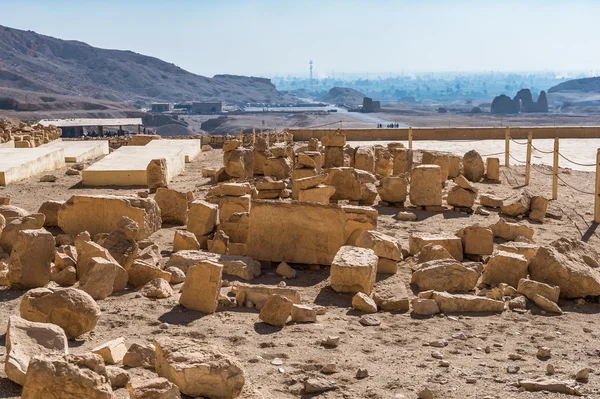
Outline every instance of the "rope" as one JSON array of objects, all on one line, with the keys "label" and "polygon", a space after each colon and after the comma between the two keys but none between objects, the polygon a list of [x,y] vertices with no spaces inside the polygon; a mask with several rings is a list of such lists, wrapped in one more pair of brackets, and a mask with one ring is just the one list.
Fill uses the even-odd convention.
[{"label": "rope", "polygon": [[537,168],[535,165],[531,164],[531,165],[535,171],[536,170],[538,173],[549,176],[553,176],[555,174],[551,173],[545,172]]},{"label": "rope", "polygon": [[511,137],[509,135],[509,139],[515,143],[521,145],[527,145],[527,142],[523,143],[521,143],[515,140]]},{"label": "rope", "polygon": [[334,125],[340,123],[342,123],[341,119],[340,121],[338,121],[326,124],[314,126],[302,128],[305,129],[314,129],[316,128],[329,126]]},{"label": "rope", "polygon": [[519,160],[513,156],[513,155],[509,153],[509,156],[514,160],[519,163],[527,164],[526,163],[526,161],[523,161]]},{"label": "rope", "polygon": [[489,154],[481,155],[481,157],[488,157],[492,156],[505,154],[505,151],[503,151],[501,152]]},{"label": "rope", "polygon": [[532,144],[532,148],[533,148],[537,151],[544,154],[550,154],[554,153],[553,149],[552,151],[544,151],[539,149]]},{"label": "rope", "polygon": [[584,191],[574,187],[569,184],[565,181],[559,176],[557,176],[559,180],[567,186],[574,190],[584,194],[593,195],[595,196],[595,193],[589,192]]},{"label": "rope", "polygon": [[567,161],[577,165],[587,167],[592,167],[597,165],[595,164],[584,164],[573,161],[563,155],[559,152],[559,154],[563,159],[567,160]]}]

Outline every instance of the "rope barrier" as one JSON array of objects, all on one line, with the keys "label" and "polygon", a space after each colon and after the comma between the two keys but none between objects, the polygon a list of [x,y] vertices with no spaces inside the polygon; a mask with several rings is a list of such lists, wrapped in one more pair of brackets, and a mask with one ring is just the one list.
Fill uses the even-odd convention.
[{"label": "rope barrier", "polygon": [[563,155],[559,152],[559,156],[560,156],[567,161],[577,165],[587,167],[592,167],[597,165],[595,164],[584,164],[573,161]]},{"label": "rope barrier", "polygon": [[316,128],[329,126],[334,125],[340,123],[342,123],[341,119],[340,121],[338,121],[326,124],[314,126],[302,128],[305,129],[314,129]]},{"label": "rope barrier", "polygon": [[515,143],[521,145],[527,145],[527,142],[523,143],[521,143],[515,140],[511,137],[509,135],[509,139]]},{"label": "rope barrier", "polygon": [[574,190],[584,194],[590,195],[594,195],[595,197],[595,193],[583,191],[583,190],[576,188],[572,186],[565,181],[559,176],[557,176],[558,180],[559,180],[567,186]]},{"label": "rope barrier", "polygon": [[506,153],[507,152],[503,151],[501,152],[489,154],[481,155],[481,157],[488,157],[498,155],[502,155]]},{"label": "rope barrier", "polygon": [[511,154],[509,152],[509,156],[514,160],[519,163],[527,164],[526,163],[526,161],[522,161],[516,158]]},{"label": "rope barrier", "polygon": [[538,173],[549,176],[553,176],[553,173],[551,173],[545,172],[539,169],[533,164],[530,165],[534,168],[532,169],[536,170]]},{"label": "rope barrier", "polygon": [[537,151],[544,154],[550,154],[554,153],[553,149],[552,151],[544,151],[539,149],[532,144],[532,148],[533,148]]}]

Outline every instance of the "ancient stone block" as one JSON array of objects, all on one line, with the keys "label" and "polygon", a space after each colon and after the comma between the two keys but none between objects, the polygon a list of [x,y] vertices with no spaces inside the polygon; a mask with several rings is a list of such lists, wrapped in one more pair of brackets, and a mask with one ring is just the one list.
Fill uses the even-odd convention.
[{"label": "ancient stone block", "polygon": [[158,188],[163,187],[167,187],[168,183],[169,183],[168,178],[169,175],[167,162],[165,158],[158,159],[154,159],[147,165],[146,172],[148,188],[152,191]]},{"label": "ancient stone block", "polygon": [[355,244],[357,247],[368,248],[373,250],[377,256],[398,261],[402,260],[401,246],[396,238],[377,231],[364,231],[359,235]]},{"label": "ancient stone block", "polygon": [[246,243],[248,234],[249,220],[249,213],[245,212],[232,214],[228,219],[220,224],[219,227],[222,230],[229,236],[230,243]]},{"label": "ancient stone block", "polygon": [[369,295],[372,291],[376,276],[378,258],[373,250],[369,249],[349,246],[342,246],[331,263],[330,276],[331,288],[338,292],[351,293],[362,292]]},{"label": "ancient stone block", "polygon": [[479,198],[481,205],[484,206],[492,208],[501,208],[503,204],[503,200],[500,198],[490,194],[481,194]]},{"label": "ancient stone block", "polygon": [[347,200],[358,201],[362,199],[361,187],[361,183],[358,175],[353,168],[342,167],[330,169],[325,184],[335,187],[335,192],[331,199],[335,200]]},{"label": "ancient stone block", "polygon": [[253,306],[260,311],[267,299],[273,295],[278,295],[283,296],[290,300],[292,303],[297,304],[301,302],[300,294],[297,288],[273,286],[258,284],[249,284],[236,282],[231,291],[236,295],[236,302],[238,306],[252,307]]},{"label": "ancient stone block", "polygon": [[375,170],[375,159],[374,152],[372,147],[358,147],[354,155],[354,167],[357,169],[365,170],[373,173]]},{"label": "ancient stone block", "polygon": [[139,227],[139,232],[136,238],[141,241],[159,229],[162,223],[160,209],[154,199],[144,199],[135,197],[117,196],[95,196],[73,195],[60,209],[58,215],[58,224],[64,232],[74,235],[87,230],[93,237],[99,233],[109,233],[116,230],[122,216],[126,216],[138,223]]},{"label": "ancient stone block", "polygon": [[51,267],[51,263],[54,259],[55,247],[55,240],[51,233],[42,228],[38,230],[24,230],[20,231],[12,251],[9,261],[9,269],[7,277],[10,286],[14,288],[33,288],[42,287],[50,281]]},{"label": "ancient stone block", "polygon": [[477,194],[474,192],[463,188],[458,186],[459,185],[454,185],[448,192],[447,199],[447,203],[452,206],[464,208],[470,208],[474,205]]},{"label": "ancient stone block", "polygon": [[408,190],[408,182],[404,177],[385,177],[381,179],[381,185],[377,190],[380,196],[381,200],[391,203],[397,203],[402,204],[406,201]]},{"label": "ancient stone block", "polygon": [[223,160],[225,171],[229,176],[237,178],[250,178],[254,175],[253,166],[253,160],[254,152],[252,149],[238,148],[224,153]]},{"label": "ancient stone block", "polygon": [[470,295],[465,295],[457,294],[453,295],[445,292],[433,292],[432,298],[437,304],[441,312],[448,313],[488,312],[496,312],[501,313],[504,309],[504,301],[494,300],[489,298]]},{"label": "ancient stone block", "polygon": [[174,384],[165,378],[158,377],[144,380],[139,380],[133,381],[127,384],[127,390],[130,396],[130,399],[181,399],[179,388]]},{"label": "ancient stone block", "polygon": [[276,179],[285,179],[290,177],[292,173],[292,163],[290,159],[286,157],[276,158],[273,157],[266,159],[264,166],[264,175],[272,177]]},{"label": "ancient stone block", "polygon": [[489,181],[495,182],[499,182],[500,180],[500,163],[499,158],[487,158],[486,161],[486,179]]},{"label": "ancient stone block", "polygon": [[422,164],[427,165],[436,165],[440,166],[441,172],[441,182],[442,186],[449,177],[450,161],[450,154],[439,151],[422,151]]},{"label": "ancient stone block", "polygon": [[396,148],[391,152],[394,158],[392,176],[400,176],[410,172],[412,168],[413,160],[413,154],[411,149],[403,148]]},{"label": "ancient stone block", "polygon": [[245,196],[237,197],[227,196],[219,198],[219,222],[221,223],[227,220],[235,213],[239,213],[250,212],[251,202],[251,195],[243,195]]},{"label": "ancient stone block", "polygon": [[413,205],[418,206],[442,206],[442,188],[440,183],[441,179],[441,168],[436,165],[423,165],[414,168],[411,172],[410,193],[410,200]]},{"label": "ancient stone block", "polygon": [[176,267],[187,273],[188,268],[201,262],[206,261],[210,261],[224,265],[223,273],[237,276],[243,279],[250,280],[260,275],[261,271],[260,262],[246,256],[222,255],[199,251],[180,251],[172,255],[166,265],[167,268],[172,267]]},{"label": "ancient stone block", "polygon": [[136,287],[140,287],[157,278],[161,278],[169,282],[170,280],[171,274],[165,270],[163,270],[159,267],[141,260],[135,260],[131,266],[127,269],[128,279],[129,283]]},{"label": "ancient stone block", "polygon": [[345,166],[344,163],[344,149],[341,147],[325,147],[325,155],[324,166],[327,170],[327,168],[336,168]]},{"label": "ancient stone block", "polygon": [[117,292],[124,290],[127,284],[129,277],[127,271],[117,263],[103,258],[92,258],[90,268],[80,281],[80,289],[86,292],[94,299],[103,299]]},{"label": "ancient stone block", "polygon": [[187,230],[198,237],[206,235],[212,232],[219,221],[219,209],[218,205],[209,203],[202,200],[195,200],[190,203],[187,225]]},{"label": "ancient stone block", "polygon": [[522,236],[532,240],[534,232],[532,228],[523,224],[507,222],[503,219],[501,219],[496,223],[488,227],[493,231],[495,237],[502,238],[506,240],[515,240],[517,237]]},{"label": "ancient stone block", "polygon": [[480,255],[491,255],[493,251],[493,232],[488,228],[476,225],[472,225],[460,230],[457,234],[461,239],[464,251],[465,254]]},{"label": "ancient stone block", "polygon": [[484,163],[481,157],[477,151],[471,150],[465,154],[462,161],[463,165],[463,175],[469,180],[473,182],[479,182],[483,178],[485,171]]},{"label": "ancient stone block", "polygon": [[468,267],[454,260],[436,260],[420,264],[417,270],[412,273],[411,284],[418,286],[421,291],[430,290],[453,292],[466,292],[474,289],[481,274],[480,272],[473,268]]},{"label": "ancient stone block", "polygon": [[106,364],[117,364],[121,362],[123,358],[127,351],[124,338],[123,337],[119,337],[103,344],[91,350],[91,352],[100,356],[101,356]]},{"label": "ancient stone block", "polygon": [[313,188],[306,189],[299,192],[298,199],[301,202],[312,202],[316,203],[329,204],[331,198],[334,194],[336,190],[333,186],[320,185]]},{"label": "ancient stone block", "polygon": [[409,251],[411,255],[415,255],[420,252],[423,247],[428,244],[440,245],[446,249],[456,260],[461,261],[463,260],[463,253],[462,242],[460,238],[452,235],[435,235],[424,233],[417,233],[409,235]]},{"label": "ancient stone block", "polygon": [[345,146],[346,142],[346,136],[341,130],[337,130],[330,134],[325,135],[320,138],[322,145],[326,147],[341,147]]},{"label": "ancient stone block", "polygon": [[275,326],[283,327],[286,323],[291,314],[294,303],[284,296],[275,294],[269,297],[264,303],[259,315],[259,319],[265,323]]},{"label": "ancient stone block", "polygon": [[193,194],[190,192],[186,193],[164,188],[159,188],[156,192],[154,199],[158,205],[161,211],[162,223],[169,223],[179,225],[184,225],[187,223],[188,215],[188,204],[193,198]]},{"label": "ancient stone block", "polygon": [[553,302],[557,303],[559,299],[560,293],[560,287],[543,283],[525,278],[519,280],[517,288],[517,293],[524,295],[528,298],[534,300],[535,295],[540,295],[544,297]]},{"label": "ancient stone block", "polygon": [[528,262],[522,255],[501,251],[499,251],[490,257],[483,271],[482,280],[483,283],[491,286],[495,286],[501,283],[505,283],[513,287],[516,287],[521,279],[527,277],[528,271]]},{"label": "ancient stone block", "polygon": [[46,201],[39,208],[38,212],[45,215],[44,227],[53,227],[58,226],[58,211],[64,202],[62,201]]}]

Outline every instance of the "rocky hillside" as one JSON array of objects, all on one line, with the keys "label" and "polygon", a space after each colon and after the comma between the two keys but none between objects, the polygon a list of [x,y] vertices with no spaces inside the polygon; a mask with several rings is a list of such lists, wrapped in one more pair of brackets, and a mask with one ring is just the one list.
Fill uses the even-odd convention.
[{"label": "rocky hillside", "polygon": [[33,92],[82,97],[119,102],[150,101],[181,101],[190,100],[203,101],[218,100],[230,102],[281,102],[285,99],[276,89],[269,79],[227,75],[219,75],[209,78],[193,74],[162,60],[128,51],[108,50],[93,47],[81,42],[61,40],[29,31],[24,31],[0,26],[0,90],[7,88]]},{"label": "rocky hillside", "polygon": [[572,92],[581,92],[590,93],[594,92],[596,93],[600,93],[600,77],[593,77],[591,78],[587,78],[570,80],[559,84],[549,89],[547,93]]},{"label": "rocky hillside", "polygon": [[319,100],[326,102],[334,104],[344,104],[350,106],[356,106],[362,104],[365,94],[353,89],[349,88],[338,87],[334,87],[323,97]]}]

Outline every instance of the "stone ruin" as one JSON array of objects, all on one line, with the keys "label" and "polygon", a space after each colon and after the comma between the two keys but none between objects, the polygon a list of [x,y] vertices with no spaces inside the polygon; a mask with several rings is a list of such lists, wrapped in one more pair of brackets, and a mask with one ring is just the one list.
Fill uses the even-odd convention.
[{"label": "stone ruin", "polygon": [[[351,148],[341,131],[300,146],[256,140],[255,146],[245,147],[236,139],[224,144],[223,168],[211,175],[215,183],[201,200],[192,194],[159,186],[153,196],[74,195],[67,201],[47,201],[35,214],[12,205],[7,197],[0,206],[0,285],[28,290],[21,299],[18,315],[11,315],[6,334],[5,370],[9,379],[23,386],[23,399],[64,394],[73,397],[112,398],[113,389],[126,386],[131,398],[147,398],[150,391],[166,398],[191,397],[232,398],[240,396],[246,379],[243,367],[232,355],[192,338],[158,338],[148,345],[130,344],[119,336],[82,355],[69,354],[68,342],[94,329],[102,314],[97,302],[130,288],[149,298],[168,298],[180,291],[179,303],[183,308],[214,314],[224,307],[256,308],[258,321],[283,328],[289,323],[315,323],[326,309],[303,303],[300,288],[252,283],[265,269],[277,264],[276,273],[284,279],[301,278],[301,265],[317,270],[328,266],[330,289],[351,298],[351,306],[360,313],[409,312],[421,317],[444,313],[524,311],[533,304],[551,314],[561,314],[558,299],[600,296],[599,256],[591,246],[579,240],[561,239],[546,245],[534,242],[534,229],[519,220],[526,218],[541,224],[547,215],[548,199],[527,191],[507,199],[479,192],[478,182],[500,183],[499,159],[489,157],[486,163],[475,150],[461,156],[439,151],[414,152],[399,143]],[[421,211],[490,214],[493,210],[505,216],[495,223],[467,225],[457,231],[432,234],[412,233],[405,244],[393,236],[378,232],[378,207],[397,208],[399,225],[417,220]],[[165,223],[186,227],[175,230],[172,252],[164,263],[158,245],[149,239]],[[378,282],[377,275],[394,275],[402,268],[410,268],[412,296],[403,284],[391,288]],[[155,370],[156,378],[133,382],[121,365]],[[322,393],[323,386],[308,378],[304,385],[306,393]],[[378,319],[371,315],[359,319],[363,325],[377,325]],[[336,336],[323,340],[323,346],[337,346]],[[226,283],[225,275],[245,280]],[[229,297],[221,294],[223,286],[230,286]]]},{"label": "stone ruin", "polygon": [[538,112],[548,112],[548,103],[545,91],[541,91],[537,101],[533,101],[532,95],[530,89],[521,89],[515,96],[513,99],[503,94],[495,97],[492,102],[491,107],[491,113],[504,114],[510,114]]},{"label": "stone ruin", "polygon": [[46,127],[37,124],[35,125],[29,125],[23,122],[13,119],[2,117],[0,120],[0,144],[14,140],[15,148],[33,148],[50,142],[59,138],[62,133],[61,129],[51,125]]}]

